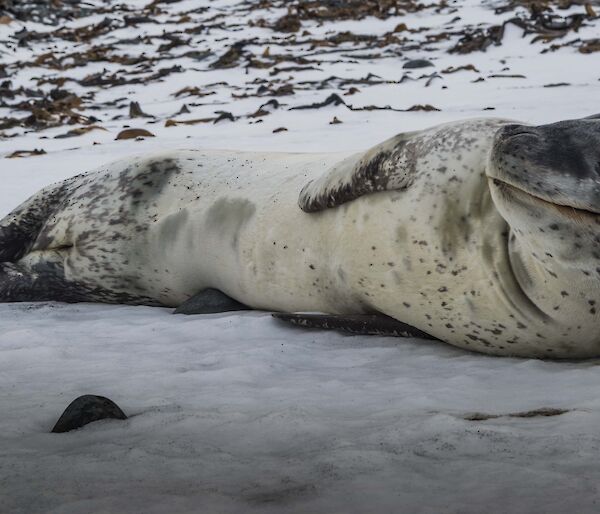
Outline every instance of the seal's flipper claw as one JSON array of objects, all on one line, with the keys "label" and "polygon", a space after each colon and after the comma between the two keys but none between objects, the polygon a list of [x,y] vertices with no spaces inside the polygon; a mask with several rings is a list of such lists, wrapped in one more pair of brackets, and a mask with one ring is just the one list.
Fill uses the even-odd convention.
[{"label": "seal's flipper claw", "polygon": [[295,325],[310,328],[335,330],[354,334],[405,337],[413,337],[433,340],[437,339],[418,329],[387,316],[381,314],[371,315],[340,315],[318,314],[284,313],[273,313],[273,317]]},{"label": "seal's flipper claw", "polygon": [[251,309],[243,304],[233,299],[220,291],[216,289],[208,288],[193,296],[175,309],[174,314],[186,314],[186,315],[215,313],[245,310]]}]

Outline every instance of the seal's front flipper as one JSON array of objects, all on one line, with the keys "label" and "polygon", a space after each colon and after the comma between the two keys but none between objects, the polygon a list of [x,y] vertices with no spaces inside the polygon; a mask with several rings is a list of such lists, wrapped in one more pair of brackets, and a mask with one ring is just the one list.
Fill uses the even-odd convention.
[{"label": "seal's front flipper", "polygon": [[193,296],[175,309],[174,314],[184,314],[188,315],[197,314],[204,314],[225,312],[232,311],[249,310],[250,308],[243,304],[231,298],[217,289],[208,288]]},{"label": "seal's front flipper", "polygon": [[318,314],[274,313],[273,317],[290,323],[299,326],[308,328],[327,329],[336,330],[353,334],[405,337],[413,337],[433,340],[437,339],[422,331],[407,324],[398,321],[393,318],[381,314],[373,315],[340,315]]}]

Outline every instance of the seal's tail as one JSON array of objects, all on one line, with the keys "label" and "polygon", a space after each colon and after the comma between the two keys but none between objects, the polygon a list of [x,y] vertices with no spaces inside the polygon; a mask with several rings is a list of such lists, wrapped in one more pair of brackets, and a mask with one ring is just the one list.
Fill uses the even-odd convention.
[{"label": "seal's tail", "polygon": [[0,221],[0,262],[16,262],[24,256],[31,248],[45,223],[56,209],[60,207],[66,196],[66,192],[70,181],[66,181],[61,183],[48,186],[31,197]]}]

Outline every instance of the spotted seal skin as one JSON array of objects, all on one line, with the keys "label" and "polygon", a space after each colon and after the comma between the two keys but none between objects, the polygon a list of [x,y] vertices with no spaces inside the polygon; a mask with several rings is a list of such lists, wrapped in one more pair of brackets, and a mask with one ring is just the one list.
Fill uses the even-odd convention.
[{"label": "spotted seal skin", "polygon": [[599,176],[600,120],[584,119],[533,127],[498,119],[477,119],[440,125],[423,131],[400,134],[365,152],[350,155],[180,151],[149,157],[127,159],[43,190],[0,222],[0,301],[19,301],[44,299],[177,306],[207,288],[215,289],[251,308],[292,312],[310,311],[344,315],[384,314],[458,347],[494,355],[561,358],[599,357],[600,353],[600,251]]}]

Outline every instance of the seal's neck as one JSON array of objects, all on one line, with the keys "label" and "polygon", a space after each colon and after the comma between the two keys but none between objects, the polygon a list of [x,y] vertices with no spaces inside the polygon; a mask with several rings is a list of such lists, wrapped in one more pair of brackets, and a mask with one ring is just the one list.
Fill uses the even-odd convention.
[{"label": "seal's neck", "polygon": [[584,259],[567,258],[557,249],[544,248],[544,241],[537,238],[527,237],[511,232],[508,242],[508,253],[513,274],[520,288],[529,300],[548,317],[563,324],[589,324],[589,316],[596,316],[596,312],[600,310],[600,283],[596,269],[588,269],[583,263]]}]

